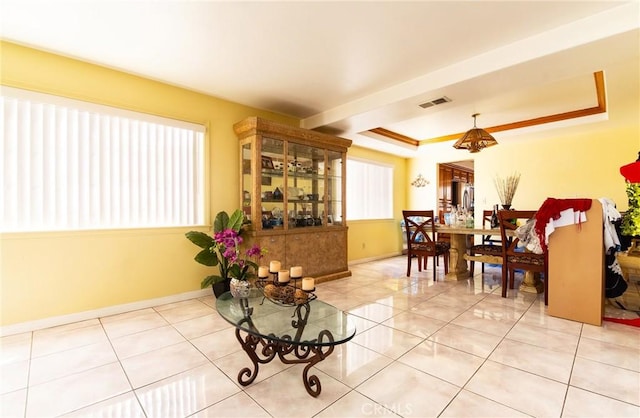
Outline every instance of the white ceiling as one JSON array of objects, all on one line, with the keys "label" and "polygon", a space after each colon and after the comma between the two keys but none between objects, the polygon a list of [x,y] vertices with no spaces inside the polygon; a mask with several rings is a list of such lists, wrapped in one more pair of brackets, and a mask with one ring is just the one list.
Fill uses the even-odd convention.
[{"label": "white ceiling", "polygon": [[[597,105],[592,74],[612,64],[640,59],[640,5],[639,1],[421,1],[401,2],[277,1],[57,0],[0,0],[0,35],[3,39],[117,69],[251,106],[301,118],[302,127],[324,129],[354,140],[359,145],[410,157],[416,150],[365,132],[378,126],[420,140],[462,132],[472,126],[471,114],[479,112],[478,127],[494,126]],[[444,95],[453,101],[427,110],[417,105]]]}]

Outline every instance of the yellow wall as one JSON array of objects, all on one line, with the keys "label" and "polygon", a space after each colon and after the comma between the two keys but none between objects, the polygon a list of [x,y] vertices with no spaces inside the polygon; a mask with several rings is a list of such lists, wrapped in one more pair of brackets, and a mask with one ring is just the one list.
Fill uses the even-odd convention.
[{"label": "yellow wall", "polygon": [[[200,279],[211,272],[192,260],[198,249],[183,236],[190,228],[169,228],[114,231],[93,231],[66,233],[5,234],[0,237],[1,309],[1,326],[182,293],[199,289]],[[4,42],[0,44],[1,63],[0,84],[58,95],[207,125],[209,147],[208,164],[209,176],[207,213],[214,214],[221,210],[233,211],[240,203],[238,177],[238,144],[231,125],[249,116],[255,115],[298,126],[296,120],[102,67]]]},{"label": "yellow wall", "polygon": [[387,220],[355,221],[348,220],[349,233],[348,238],[348,261],[364,260],[399,254],[402,243],[401,239],[400,222],[402,218],[402,211],[405,207],[407,187],[406,158],[399,157],[355,146],[349,149],[348,156],[377,161],[394,166],[394,203],[393,207],[394,219]]}]

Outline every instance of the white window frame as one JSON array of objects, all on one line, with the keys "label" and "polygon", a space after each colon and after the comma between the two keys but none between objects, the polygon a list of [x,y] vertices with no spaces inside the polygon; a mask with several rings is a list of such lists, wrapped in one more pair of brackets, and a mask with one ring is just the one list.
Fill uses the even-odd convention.
[{"label": "white window frame", "polygon": [[2,86],[0,90],[0,232],[60,231],[106,229],[153,228],[200,225],[204,224],[205,190],[205,126],[42,93]]},{"label": "white window frame", "polygon": [[393,219],[394,189],[394,173],[395,167],[392,165],[370,160],[354,157],[347,157],[347,178],[346,182],[347,216],[347,221],[362,220]]}]

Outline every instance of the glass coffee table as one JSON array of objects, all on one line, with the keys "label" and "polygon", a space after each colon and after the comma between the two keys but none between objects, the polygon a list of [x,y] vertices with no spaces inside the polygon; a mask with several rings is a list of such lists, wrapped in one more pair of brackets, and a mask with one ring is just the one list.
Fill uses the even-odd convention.
[{"label": "glass coffee table", "polygon": [[265,297],[261,289],[252,289],[248,298],[234,298],[229,291],[217,298],[216,307],[221,316],[236,328],[236,337],[254,365],[252,369],[246,366],[238,373],[238,382],[244,386],[251,384],[258,375],[259,364],[267,364],[277,357],[284,363],[289,364],[306,363],[303,373],[303,382],[308,393],[316,398],[321,392],[321,383],[316,375],[309,376],[309,369],[330,355],[333,351],[335,346],[349,341],[356,333],[355,322],[344,312],[331,305],[316,299],[294,306],[284,305]]}]

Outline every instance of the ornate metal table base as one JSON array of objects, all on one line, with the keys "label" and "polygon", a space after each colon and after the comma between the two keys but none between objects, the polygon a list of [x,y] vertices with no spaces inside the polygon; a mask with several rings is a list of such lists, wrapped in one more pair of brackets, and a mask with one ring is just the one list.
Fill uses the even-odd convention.
[{"label": "ornate metal table base", "polygon": [[[303,381],[305,388],[310,395],[316,397],[321,393],[320,379],[315,375],[309,376],[309,369],[330,355],[334,349],[334,345],[330,344],[334,342],[333,335],[327,330],[320,331],[317,340],[300,342],[299,339],[309,314],[309,304],[297,306],[294,314],[298,319],[292,321],[292,326],[298,330],[294,338],[286,335],[277,340],[273,338],[264,338],[248,333],[243,339],[240,328],[236,328],[236,337],[253,363],[253,370],[247,366],[238,372],[238,382],[244,386],[251,384],[257,376],[260,363],[266,364],[272,361],[276,356],[285,364],[296,364],[307,363],[303,372]],[[303,318],[302,313],[303,307],[305,311]]]}]

